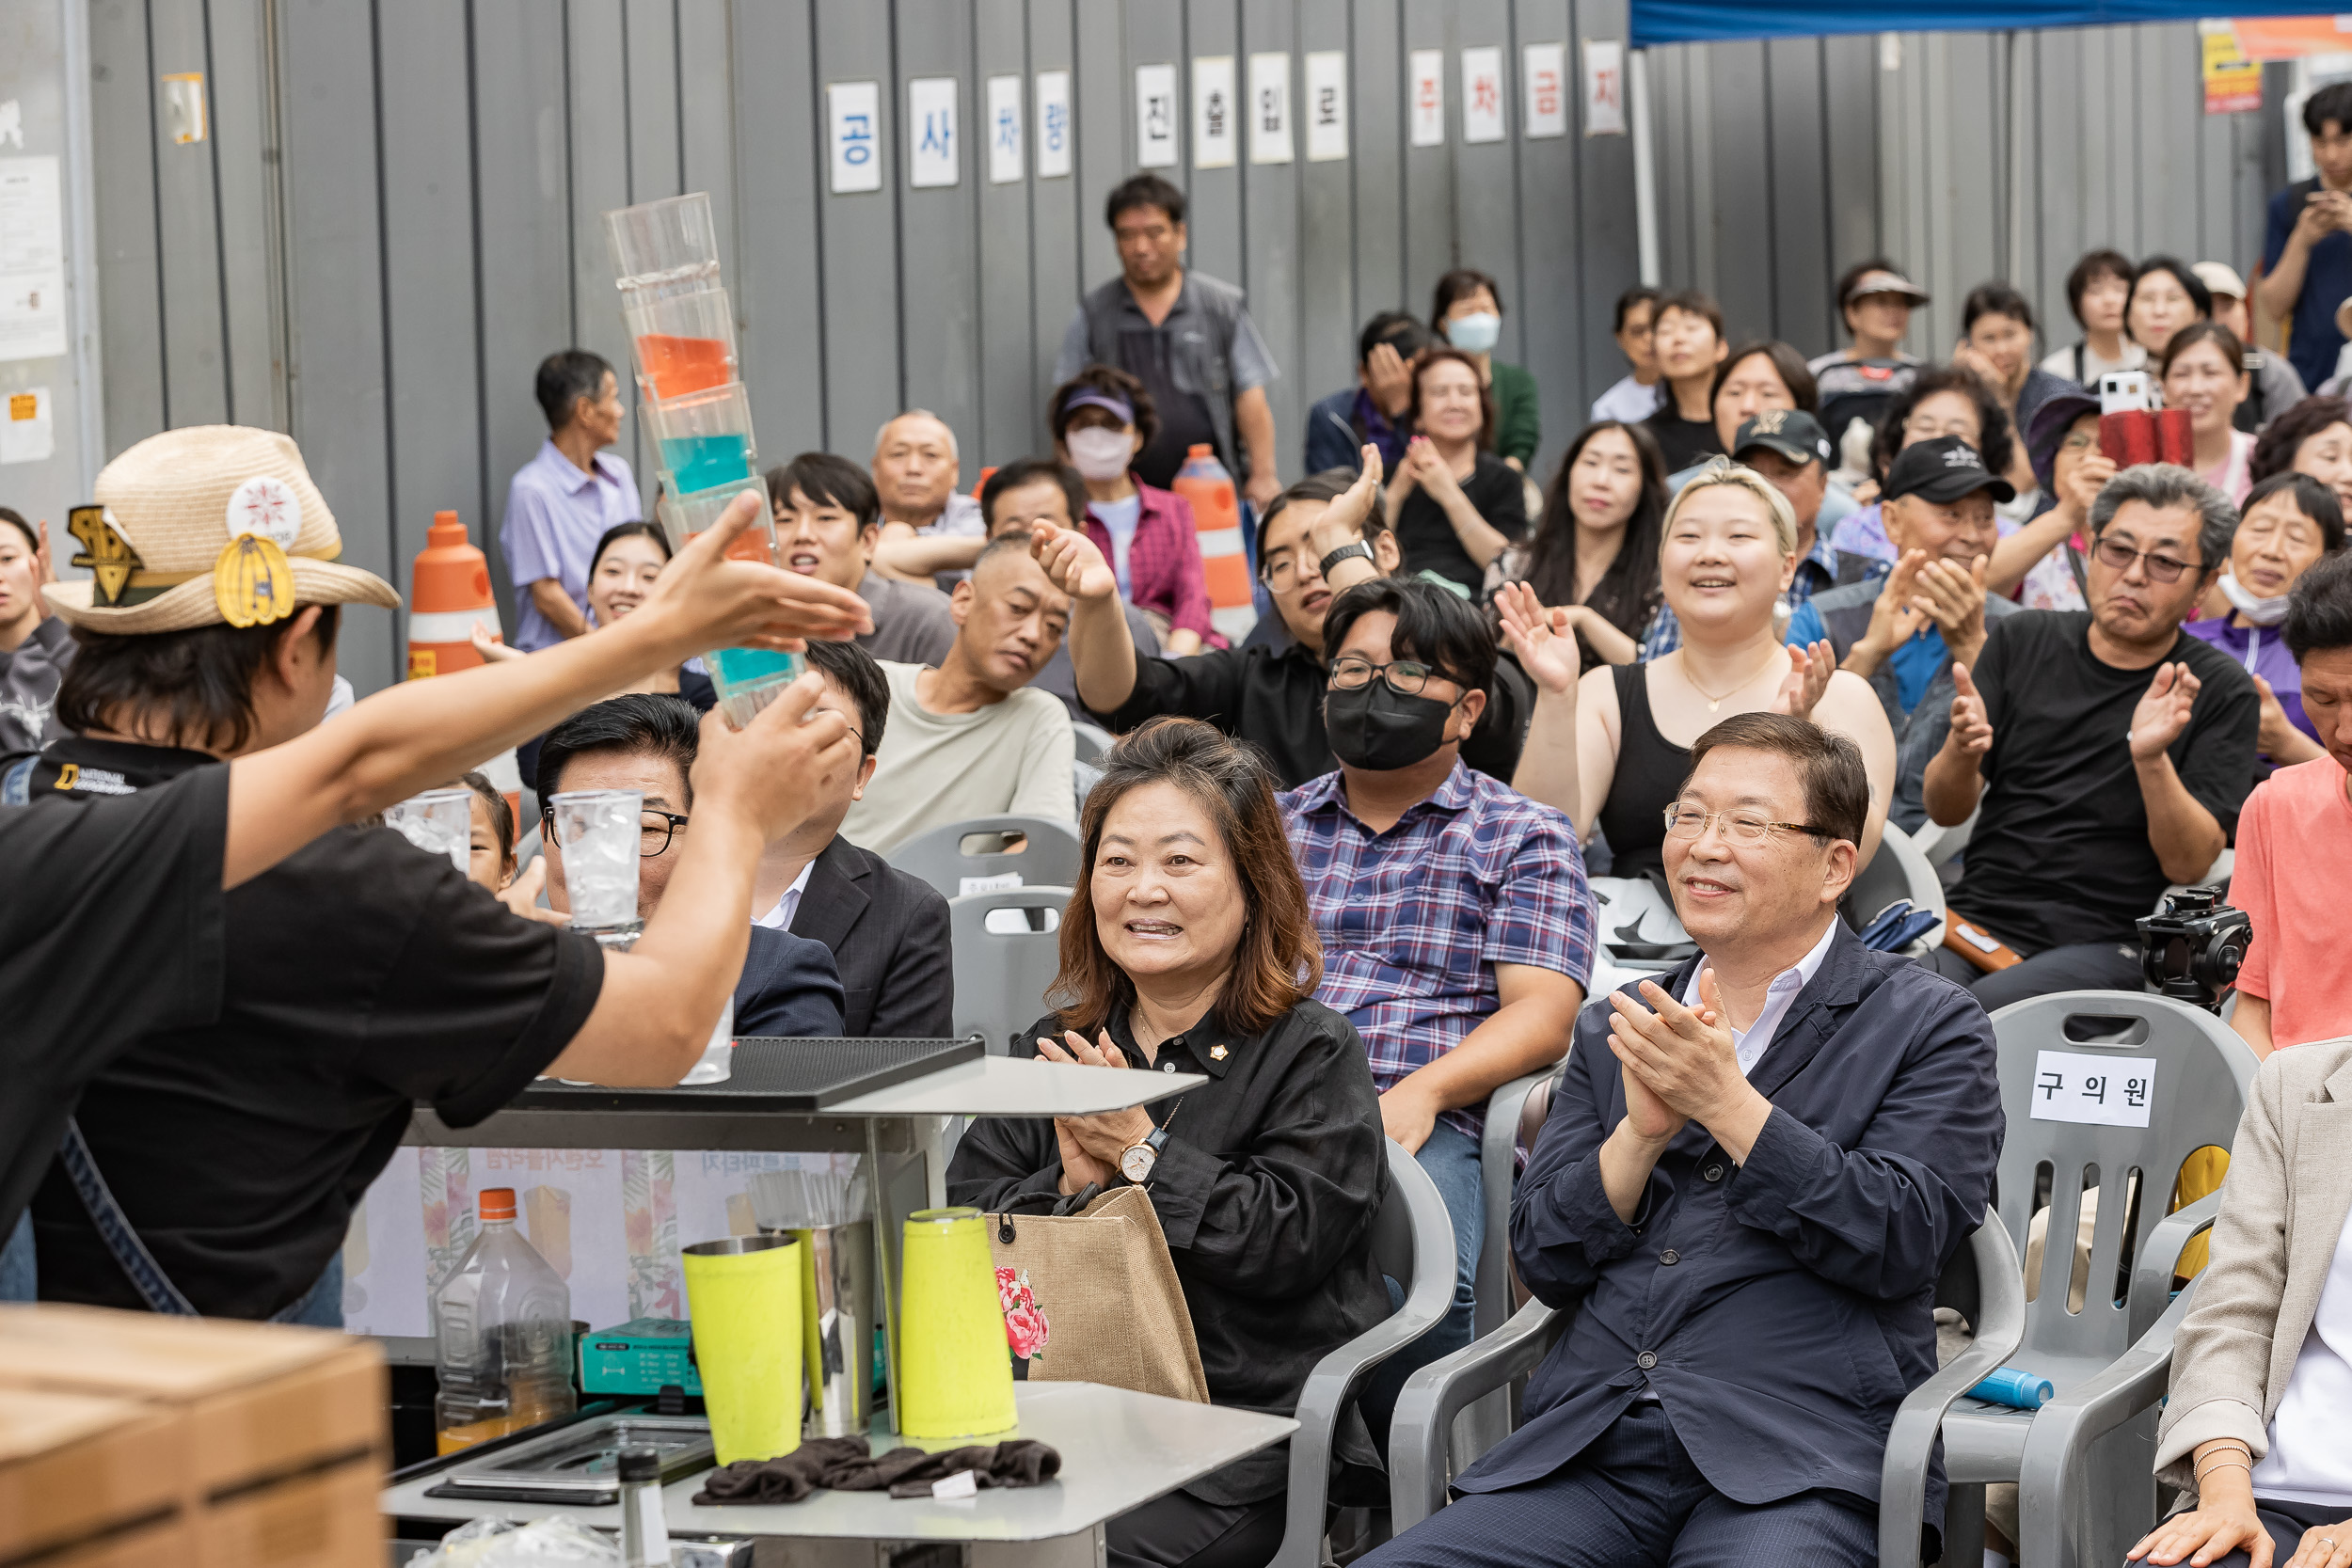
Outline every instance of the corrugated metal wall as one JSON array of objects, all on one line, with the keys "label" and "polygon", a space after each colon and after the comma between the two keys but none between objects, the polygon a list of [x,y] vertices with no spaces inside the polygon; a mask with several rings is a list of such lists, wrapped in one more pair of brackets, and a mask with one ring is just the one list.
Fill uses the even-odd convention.
[{"label": "corrugated metal wall", "polygon": [[1661,47],[1650,53],[1660,133],[1661,272],[1669,286],[1698,285],[1722,300],[1732,335],[1777,335],[1811,354],[1843,344],[1832,287],[1842,269],[1878,251],[1891,256],[1934,296],[1914,318],[1911,351],[1942,358],[1954,344],[1965,293],[1986,279],[2010,279],[2037,305],[2049,347],[2074,341],[2062,281],[2082,250],[2108,245],[2135,258],[2168,251],[2186,261],[2223,260],[2249,277],[2259,253],[2265,195],[2284,179],[2276,112],[2203,116],[2196,27],[2192,24],[2014,33],[1902,34]]},{"label": "corrugated metal wall", "polygon": [[[107,452],[166,427],[226,420],[291,429],[339,515],[347,559],[403,582],[435,508],[456,507],[482,542],[545,430],[530,391],[536,361],[573,341],[627,363],[599,214],[609,208],[695,189],[713,193],[765,459],[824,445],[862,459],[880,422],[911,403],[932,407],[959,432],[966,476],[1035,447],[1055,350],[1081,291],[1115,275],[1102,198],[1136,166],[1135,68],[1178,66],[1180,181],[1191,194],[1193,264],[1243,285],[1283,372],[1272,394],[1285,476],[1295,474],[1305,406],[1352,379],[1355,327],[1379,308],[1425,309],[1436,276],[1458,262],[1495,272],[1510,307],[1501,355],[1529,364],[1543,389],[1548,453],[1573,433],[1591,389],[1622,373],[1608,334],[1610,303],[1636,273],[1628,138],[1525,139],[1519,46],[1624,37],[1623,0],[90,0]],[[1346,161],[1310,162],[1299,128],[1293,163],[1193,169],[1186,63],[1198,56],[1287,52],[1296,121],[1307,51],[1346,52],[1352,135]],[[1076,136],[1072,175],[1006,183],[989,182],[980,133],[988,76],[1019,75],[1031,110],[1038,72],[1069,71]],[[881,82],[882,190],[832,195],[823,136],[825,83]],[[910,78],[955,76],[963,151],[956,185],[911,187],[903,144]],[[1506,139],[1462,144],[1459,49],[1503,49]],[[1404,110],[1407,50],[1446,50],[1447,143],[1408,149]],[[159,73],[204,71],[214,111],[211,140],[168,146],[157,126]],[[346,623],[342,665],[364,690],[401,670],[396,618],[362,610]],[[633,427],[622,449],[652,481]]]}]

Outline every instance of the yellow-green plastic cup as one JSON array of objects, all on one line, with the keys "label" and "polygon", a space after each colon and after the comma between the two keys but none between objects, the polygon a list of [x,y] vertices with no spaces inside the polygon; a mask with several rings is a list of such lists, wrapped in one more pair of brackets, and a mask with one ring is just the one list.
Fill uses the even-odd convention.
[{"label": "yellow-green plastic cup", "polygon": [[718,1463],[777,1457],[794,1451],[801,1440],[803,1392],[801,1248],[791,1236],[764,1235],[697,1243],[681,1249],[693,1346]]},{"label": "yellow-green plastic cup", "polygon": [[976,1209],[953,1208],[914,1212],[904,1224],[898,1338],[898,1387],[894,1392],[899,1432],[917,1439],[977,1436],[1005,1432],[1016,1424],[1010,1354],[983,1216]]}]

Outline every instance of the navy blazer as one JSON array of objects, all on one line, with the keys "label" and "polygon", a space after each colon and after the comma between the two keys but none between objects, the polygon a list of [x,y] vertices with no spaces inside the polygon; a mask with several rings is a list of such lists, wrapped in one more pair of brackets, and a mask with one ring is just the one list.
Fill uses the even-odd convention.
[{"label": "navy blazer", "polygon": [[[1621,1068],[1607,1045],[1608,1009],[1587,1007],[1511,1211],[1511,1240],[1520,1276],[1538,1299],[1576,1315],[1528,1386],[1524,1425],[1454,1483],[1464,1492],[1492,1492],[1545,1477],[1575,1458],[1645,1390],[1656,1393],[1692,1460],[1717,1492],[1749,1505],[1823,1488],[1876,1502],[1890,1422],[1902,1399],[1936,1370],[1932,1301],[1939,1274],[1984,1214],[2005,1129],[1992,1026],[1971,993],[1910,959],[1867,950],[1842,923],[1820,970],[1796,999],[1749,1079],[1775,1107],[1741,1166],[1694,1121],[1673,1139],[1653,1170],[1630,1225],[1618,1219],[1602,1188],[1597,1150],[1626,1114]],[[1926,1519],[1942,1517],[1941,1458],[1931,1475]],[[1678,998],[1699,959],[1676,970],[1668,988]]]},{"label": "navy blazer", "polygon": [[820,942],[765,927],[752,927],[744,966],[734,994],[736,1037],[840,1037],[843,1032],[844,992],[831,951]]}]

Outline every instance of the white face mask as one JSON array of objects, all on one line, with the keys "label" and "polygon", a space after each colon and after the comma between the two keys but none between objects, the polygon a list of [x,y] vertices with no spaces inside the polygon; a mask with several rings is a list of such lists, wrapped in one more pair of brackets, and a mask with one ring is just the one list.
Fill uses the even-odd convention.
[{"label": "white face mask", "polygon": [[2233,571],[2225,569],[2217,586],[2235,610],[2255,626],[2268,627],[2281,624],[2287,615],[2289,597],[2285,594],[2265,597],[2255,595],[2238,582]]},{"label": "white face mask", "polygon": [[1493,313],[1480,312],[1455,318],[1446,325],[1446,336],[1453,346],[1470,353],[1483,353],[1490,351],[1500,340],[1501,316]]},{"label": "white face mask", "polygon": [[1071,431],[1065,436],[1063,444],[1073,466],[1086,480],[1100,483],[1116,479],[1127,471],[1135,451],[1133,438],[1127,432],[1096,426]]}]

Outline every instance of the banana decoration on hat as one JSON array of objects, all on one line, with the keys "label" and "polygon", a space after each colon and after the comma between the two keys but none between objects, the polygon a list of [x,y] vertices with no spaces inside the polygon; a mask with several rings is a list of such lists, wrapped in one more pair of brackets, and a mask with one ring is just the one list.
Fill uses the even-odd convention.
[{"label": "banana decoration on hat", "polygon": [[230,539],[215,561],[213,574],[215,601],[225,622],[239,628],[270,624],[293,614],[296,603],[292,565],[285,552],[300,532],[302,507],[292,487],[277,478],[258,475],[244,482],[231,496],[226,512]]}]

